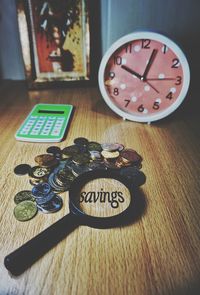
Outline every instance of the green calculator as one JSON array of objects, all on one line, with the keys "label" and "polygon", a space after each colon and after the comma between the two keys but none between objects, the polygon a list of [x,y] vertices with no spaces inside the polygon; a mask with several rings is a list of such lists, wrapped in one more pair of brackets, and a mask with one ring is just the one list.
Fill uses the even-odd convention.
[{"label": "green calculator", "polygon": [[15,136],[16,139],[21,141],[40,142],[58,142],[62,140],[64,136],[70,117],[72,113],[73,107],[72,105],[60,104],[37,104],[32,110],[29,114],[16,133]]}]

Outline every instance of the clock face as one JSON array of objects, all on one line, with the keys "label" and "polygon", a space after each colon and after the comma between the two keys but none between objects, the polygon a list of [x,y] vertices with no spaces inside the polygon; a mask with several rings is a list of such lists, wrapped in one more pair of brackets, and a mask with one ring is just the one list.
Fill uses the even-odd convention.
[{"label": "clock face", "polygon": [[[176,109],[180,104],[186,95],[189,84],[189,69],[186,58],[178,46],[169,39],[157,33],[146,33],[140,38],[139,32],[134,39],[130,37],[133,35],[129,35],[128,39],[123,39],[112,48],[110,53],[105,57],[102,75],[102,85],[99,86],[103,91],[103,95],[110,107],[120,115],[125,118],[137,121],[152,121],[157,120],[166,116]],[[99,75],[99,83],[100,81],[101,75]]]}]

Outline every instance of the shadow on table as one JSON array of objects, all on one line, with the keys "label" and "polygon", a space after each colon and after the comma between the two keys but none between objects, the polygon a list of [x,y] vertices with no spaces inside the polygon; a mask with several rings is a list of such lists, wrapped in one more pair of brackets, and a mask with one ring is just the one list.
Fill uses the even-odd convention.
[{"label": "shadow on table", "polygon": [[200,293],[200,277],[198,280],[198,277],[195,281],[195,279],[189,282],[188,280],[185,284],[184,284],[178,287],[174,290],[171,290],[170,294],[173,295],[199,295]]},{"label": "shadow on table", "polygon": [[139,189],[134,197],[134,200],[131,213],[127,216],[125,220],[122,221],[122,226],[127,226],[131,225],[139,220],[146,212],[147,208],[147,204],[146,197],[142,189]]}]

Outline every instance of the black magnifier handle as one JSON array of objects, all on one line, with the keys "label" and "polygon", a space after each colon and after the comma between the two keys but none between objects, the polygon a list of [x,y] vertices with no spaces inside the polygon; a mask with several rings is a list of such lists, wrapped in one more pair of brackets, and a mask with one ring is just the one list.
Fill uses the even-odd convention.
[{"label": "black magnifier handle", "polygon": [[80,224],[79,220],[79,216],[76,215],[71,212],[43,231],[32,239],[16,250],[5,257],[4,262],[5,266],[12,274],[16,276],[22,273],[35,262],[60,241],[73,231]]}]

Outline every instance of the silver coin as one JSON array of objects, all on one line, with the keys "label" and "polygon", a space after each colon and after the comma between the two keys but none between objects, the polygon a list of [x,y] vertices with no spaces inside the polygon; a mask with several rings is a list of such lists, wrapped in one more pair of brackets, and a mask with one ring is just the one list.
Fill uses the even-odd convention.
[{"label": "silver coin", "polygon": [[115,143],[116,146],[118,146],[118,149],[116,150],[121,151],[124,149],[124,145],[119,143]]},{"label": "silver coin", "polygon": [[101,145],[102,149],[105,151],[112,152],[113,151],[117,151],[119,147],[119,145],[118,144],[108,143],[104,143],[102,144]]},{"label": "silver coin", "polygon": [[65,162],[65,166],[63,167],[68,168],[71,170],[72,170],[72,166],[74,165],[73,161],[70,159],[71,160],[66,160]]},{"label": "silver coin", "polygon": [[98,151],[90,151],[90,156],[92,160],[100,160],[101,158],[101,153]]},{"label": "silver coin", "polygon": [[41,205],[47,203],[51,201],[55,195],[55,193],[53,192],[48,193],[50,194],[43,196],[45,197],[37,198],[36,201],[37,205]]},{"label": "silver coin", "polygon": [[21,191],[16,194],[14,198],[15,205],[16,204],[18,204],[23,201],[27,200],[31,201],[35,201],[35,199],[31,192],[32,191],[26,190],[22,191]]},{"label": "silver coin", "polygon": [[55,181],[54,180],[55,174],[54,173],[50,174],[50,175],[48,179],[48,182],[52,189],[57,192],[60,192],[60,186],[56,185]]},{"label": "silver coin", "polygon": [[53,213],[58,211],[62,208],[63,204],[62,198],[59,196],[55,194],[54,198],[49,202],[45,204],[41,205],[37,205],[38,208],[41,212],[46,213]]},{"label": "silver coin", "polygon": [[81,166],[75,165],[74,165],[72,169],[72,171],[73,175],[77,177],[78,176],[91,170],[88,166],[83,166],[79,165]]},{"label": "silver coin", "polygon": [[36,198],[39,198],[44,196],[50,193],[51,188],[49,184],[45,182],[43,182],[38,184],[34,186],[33,185],[32,192],[31,190],[33,196]]},{"label": "silver coin", "polygon": [[68,184],[64,185],[57,184],[59,183],[56,180],[56,174],[52,173],[49,177],[48,181],[53,190],[60,193],[68,190],[69,189],[69,185]]},{"label": "silver coin", "polygon": [[57,175],[55,175],[55,178],[53,180],[55,185],[61,188],[59,189],[64,192],[65,191],[69,189],[70,187],[70,185],[72,181],[68,181],[62,182],[59,178],[58,180]]},{"label": "silver coin", "polygon": [[54,172],[59,171],[61,169],[65,168],[66,161],[60,161],[59,165],[52,171]]}]

